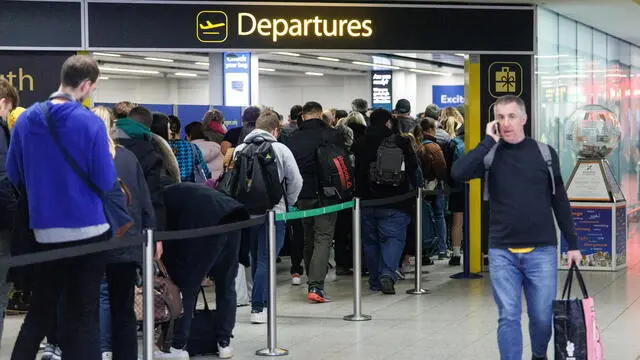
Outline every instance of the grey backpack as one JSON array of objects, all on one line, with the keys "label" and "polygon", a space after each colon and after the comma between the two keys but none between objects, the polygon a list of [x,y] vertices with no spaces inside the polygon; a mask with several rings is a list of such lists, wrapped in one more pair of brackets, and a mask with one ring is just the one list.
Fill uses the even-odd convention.
[{"label": "grey backpack", "polygon": [[[487,154],[484,158],[484,165],[485,169],[483,191],[483,199],[488,202],[490,198],[489,191],[489,174],[491,166],[495,157],[496,151],[500,143],[496,143]],[[551,179],[552,189],[552,195],[555,195],[556,190],[552,165],[553,165],[552,160],[551,153],[548,145],[542,142],[536,141],[540,152],[547,166],[549,174]]]}]

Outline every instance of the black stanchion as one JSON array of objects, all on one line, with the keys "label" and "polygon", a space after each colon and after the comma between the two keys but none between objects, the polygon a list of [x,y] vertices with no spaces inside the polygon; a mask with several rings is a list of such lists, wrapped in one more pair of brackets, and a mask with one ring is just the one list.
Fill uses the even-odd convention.
[{"label": "black stanchion", "polygon": [[465,206],[464,210],[463,221],[463,241],[464,245],[463,254],[463,272],[455,274],[450,276],[450,278],[455,279],[478,279],[482,278],[482,275],[475,273],[470,273],[470,252],[469,229],[469,185],[470,184],[466,183],[464,189]]}]

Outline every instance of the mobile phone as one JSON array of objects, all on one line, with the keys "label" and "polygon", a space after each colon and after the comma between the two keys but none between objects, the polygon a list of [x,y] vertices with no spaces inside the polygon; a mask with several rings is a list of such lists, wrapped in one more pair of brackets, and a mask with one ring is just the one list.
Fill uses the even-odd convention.
[{"label": "mobile phone", "polygon": [[498,123],[495,124],[495,129],[494,129],[496,134],[499,136],[501,136],[500,128],[500,124]]}]

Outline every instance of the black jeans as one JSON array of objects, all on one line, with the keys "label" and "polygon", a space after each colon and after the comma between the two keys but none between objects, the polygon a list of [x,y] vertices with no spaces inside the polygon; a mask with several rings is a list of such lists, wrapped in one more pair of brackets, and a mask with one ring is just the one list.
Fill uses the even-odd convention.
[{"label": "black jeans", "polygon": [[137,276],[136,269],[136,264],[132,262],[127,263],[112,263],[107,265],[106,270],[106,278],[108,286],[109,300],[109,306],[111,321],[111,349],[114,359],[123,360],[138,360],[137,326],[134,305],[134,288]]},{"label": "black jeans", "polygon": [[184,312],[182,317],[176,321],[174,328],[173,348],[184,349],[188,342],[189,335],[193,314],[203,277],[211,270],[215,280],[216,301],[217,341],[229,341],[235,326],[237,301],[235,287],[235,279],[237,275],[239,264],[238,260],[241,236],[240,231],[203,238],[164,242],[164,261],[169,275],[181,291]]},{"label": "black jeans", "polygon": [[304,229],[300,218],[292,221],[287,222],[287,226],[285,234],[285,242],[289,245],[288,247],[291,259],[291,266],[290,273],[302,275],[304,274],[304,269],[302,265],[304,246]]},{"label": "black jeans", "polygon": [[345,210],[338,212],[337,217],[336,228],[334,237],[335,239],[335,259],[337,268],[348,269],[352,268],[352,228],[353,230],[352,210]]},{"label": "black jeans", "polygon": [[[66,360],[101,360],[99,328],[99,295],[100,285],[105,269],[105,260],[103,252],[38,264],[35,268],[33,294],[30,309],[22,325],[12,353],[11,360],[33,360],[38,352],[40,343],[46,335],[58,331],[59,344]],[[71,247],[80,244],[107,240],[108,235],[104,234],[90,239],[69,243],[40,245],[39,250],[50,250]]]}]

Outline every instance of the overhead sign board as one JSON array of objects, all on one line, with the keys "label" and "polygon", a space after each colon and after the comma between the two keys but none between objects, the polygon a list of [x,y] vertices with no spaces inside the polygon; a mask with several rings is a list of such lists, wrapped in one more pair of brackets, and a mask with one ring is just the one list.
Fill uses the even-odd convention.
[{"label": "overhead sign board", "polygon": [[[244,3],[238,4],[222,3],[200,4],[124,3],[88,2],[89,47],[93,49],[212,49],[324,49],[490,51],[534,52],[534,7],[469,6],[451,5],[398,6],[366,4],[286,4]],[[421,30],[416,32],[412,27],[398,26],[398,18],[404,23],[420,24]],[[439,20],[425,22],[426,17]],[[505,36],[504,29],[509,29],[509,36]],[[423,34],[440,34],[437,36],[427,36]],[[486,24],[500,24],[499,27]]]},{"label": "overhead sign board", "polygon": [[224,53],[224,67],[223,71],[224,77],[224,106],[250,106],[250,84],[251,62],[251,53]]},{"label": "overhead sign board", "polygon": [[382,108],[390,111],[393,109],[392,98],[392,71],[388,70],[383,70],[381,71],[377,70],[371,72],[372,80],[372,108]]},{"label": "overhead sign board", "polygon": [[464,105],[465,100],[464,95],[464,85],[432,85],[432,103],[439,106],[441,108],[451,107],[455,107],[460,105]]},{"label": "overhead sign board", "polygon": [[0,5],[0,48],[67,48],[80,49],[82,45],[81,2],[22,1],[15,1],[1,0]]}]

